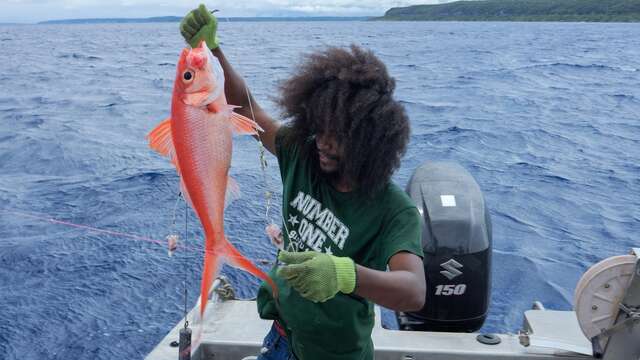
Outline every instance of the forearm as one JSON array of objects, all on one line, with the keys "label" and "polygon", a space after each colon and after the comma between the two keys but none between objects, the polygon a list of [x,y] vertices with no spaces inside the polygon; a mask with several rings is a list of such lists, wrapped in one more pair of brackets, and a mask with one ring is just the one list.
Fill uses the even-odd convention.
[{"label": "forearm", "polygon": [[404,270],[386,271],[380,271],[356,265],[356,286],[354,293],[370,300],[377,304],[396,311],[415,311],[421,309],[424,305],[426,293],[426,287],[424,277],[420,278],[420,275],[413,272]]},{"label": "forearm", "polygon": [[241,109],[237,109],[237,112],[246,116],[251,116],[249,106],[249,99],[250,97],[254,111],[261,109],[249,91],[249,98],[247,96],[247,88],[243,79],[234,69],[225,56],[220,47],[218,47],[211,52],[220,60],[225,76],[225,94],[229,104],[237,105],[242,107]]},{"label": "forearm", "polygon": [[280,124],[267,115],[256,101],[246,85],[243,79],[233,68],[224,55],[224,54],[219,46],[211,52],[220,60],[225,76],[225,93],[228,104],[235,105],[242,107],[235,110],[238,113],[254,120],[264,129],[264,133],[261,134],[260,139],[271,153],[275,153],[275,136]]}]

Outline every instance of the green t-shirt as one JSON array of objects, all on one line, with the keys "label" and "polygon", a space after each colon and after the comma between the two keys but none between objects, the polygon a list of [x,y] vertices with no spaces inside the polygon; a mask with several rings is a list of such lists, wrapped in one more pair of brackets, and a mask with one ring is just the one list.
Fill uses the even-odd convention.
[{"label": "green t-shirt", "polygon": [[[353,192],[343,193],[336,190],[324,179],[315,162],[306,158],[297,145],[284,141],[289,128],[282,126],[276,137],[276,153],[283,183],[283,233],[286,250],[292,239],[295,251],[316,251],[352,258],[357,264],[374,269],[384,271],[390,258],[399,251],[406,251],[422,257],[420,216],[415,206],[405,192],[391,183],[372,198]],[[279,305],[272,299],[270,287],[263,283],[259,291],[257,300],[259,313],[262,319],[277,319],[284,326],[293,353],[301,360],[373,360],[373,347],[371,336],[374,319],[373,304],[364,298],[351,294],[338,293],[334,298],[322,303],[315,303],[305,299],[283,279],[275,276],[275,266],[270,274],[279,288]],[[308,146],[315,146],[310,140]]]}]

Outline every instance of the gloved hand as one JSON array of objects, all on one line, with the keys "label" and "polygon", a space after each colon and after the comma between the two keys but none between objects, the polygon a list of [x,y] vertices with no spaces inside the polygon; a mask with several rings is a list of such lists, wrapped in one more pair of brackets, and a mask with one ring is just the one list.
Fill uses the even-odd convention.
[{"label": "gloved hand", "polygon": [[180,31],[185,40],[192,48],[196,48],[199,44],[201,40],[205,40],[209,48],[213,50],[219,46],[219,40],[217,36],[217,25],[218,23],[216,17],[211,14],[204,4],[200,4],[198,8],[191,11],[183,18],[180,24]]},{"label": "gloved hand", "polygon": [[338,291],[348,294],[355,290],[356,280],[356,272],[355,263],[349,257],[338,257],[322,253],[309,251],[305,252],[295,253],[284,251],[279,252],[278,260],[288,265],[280,267],[277,271],[277,275],[287,280],[289,284],[305,298],[314,302],[324,302],[334,297]]}]

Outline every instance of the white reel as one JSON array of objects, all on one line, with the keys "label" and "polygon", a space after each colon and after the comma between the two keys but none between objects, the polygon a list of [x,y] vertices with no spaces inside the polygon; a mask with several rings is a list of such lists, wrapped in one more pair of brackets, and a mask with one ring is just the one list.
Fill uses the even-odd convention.
[{"label": "white reel", "polygon": [[[630,283],[638,258],[633,255],[623,255],[608,258],[592,266],[582,277],[578,283],[574,295],[574,309],[581,329],[587,338],[591,339],[613,326],[619,311],[619,306]],[[605,343],[600,345],[604,347]]]}]

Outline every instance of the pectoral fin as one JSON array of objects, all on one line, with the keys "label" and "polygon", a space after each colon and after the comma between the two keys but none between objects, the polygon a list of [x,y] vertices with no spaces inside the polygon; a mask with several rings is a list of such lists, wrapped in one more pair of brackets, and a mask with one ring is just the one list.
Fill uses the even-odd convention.
[{"label": "pectoral fin", "polygon": [[258,131],[263,132],[265,131],[253,120],[232,111],[239,106],[227,105],[229,110],[231,111],[230,118],[233,128],[233,133],[238,134],[257,135]]},{"label": "pectoral fin", "polygon": [[174,165],[178,168],[177,160],[175,156],[175,150],[174,145],[172,140],[171,129],[171,117],[164,120],[146,136],[149,142],[149,146],[154,150],[160,154],[164,156],[169,158]]},{"label": "pectoral fin", "polygon": [[169,158],[172,163],[175,167],[180,178],[180,190],[185,201],[192,207],[193,207],[192,203],[181,175],[180,169],[178,163],[172,138],[171,131],[171,117],[162,122],[148,134],[146,138],[149,140],[149,146],[160,154]]}]

